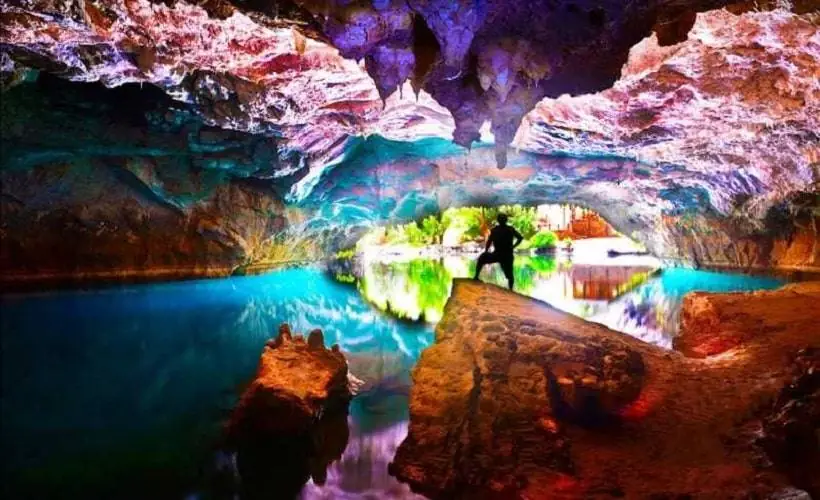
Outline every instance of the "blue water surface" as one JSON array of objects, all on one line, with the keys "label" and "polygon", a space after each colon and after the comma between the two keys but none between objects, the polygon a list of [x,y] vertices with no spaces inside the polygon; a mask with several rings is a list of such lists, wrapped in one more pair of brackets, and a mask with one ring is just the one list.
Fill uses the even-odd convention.
[{"label": "blue water surface", "polygon": [[[225,419],[244,386],[253,376],[263,344],[284,321],[299,333],[322,327],[327,345],[338,343],[349,359],[351,372],[366,382],[371,390],[353,401],[350,420],[351,435],[344,458],[329,472],[326,486],[307,485],[302,497],[339,498],[408,498],[413,495],[387,475],[386,466],[406,431],[409,372],[422,350],[433,342],[433,325],[396,320],[362,300],[355,286],[337,283],[317,267],[279,271],[259,276],[121,287],[100,290],[8,295],[0,299],[2,335],[2,478],[4,498],[177,498],[208,497],[207,474]],[[728,291],[778,287],[783,280],[678,269],[672,269],[612,302],[613,314],[633,322],[635,309],[647,317],[663,315],[680,303],[683,294],[694,289]]]},{"label": "blue water surface", "polygon": [[[336,343],[351,356],[351,369],[365,361],[370,378],[408,372],[420,351],[432,341],[432,327],[397,321],[369,307],[354,289],[330,280],[319,269],[305,268],[280,271],[260,276],[136,286],[95,291],[6,296],[2,300],[2,406],[3,480],[5,493],[15,496],[86,497],[90,496],[137,497],[155,488],[160,497],[186,494],[196,487],[222,424],[243,386],[253,375],[264,343],[283,321],[302,333],[321,326],[328,346]],[[406,410],[391,417],[406,421]],[[352,414],[362,413],[354,406]]]}]

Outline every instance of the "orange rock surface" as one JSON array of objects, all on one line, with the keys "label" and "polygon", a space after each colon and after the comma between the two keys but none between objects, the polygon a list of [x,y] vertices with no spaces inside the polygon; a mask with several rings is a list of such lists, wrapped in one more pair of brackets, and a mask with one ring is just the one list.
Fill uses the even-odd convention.
[{"label": "orange rock surface", "polygon": [[[433,498],[733,498],[765,497],[809,485],[795,483],[779,463],[754,442],[762,423],[776,411],[772,402],[792,380],[790,361],[805,347],[820,347],[820,329],[784,328],[775,335],[755,336],[731,353],[705,360],[688,358],[563,313],[544,304],[489,285],[457,279],[443,319],[437,329],[436,344],[424,352],[414,372],[408,437],[402,444],[391,467],[392,474]],[[803,313],[820,325],[820,309]],[[814,371],[820,370],[820,358],[810,359]],[[803,426],[817,425],[799,415]],[[789,288],[772,294],[791,294]]]},{"label": "orange rock surface", "polygon": [[739,347],[755,338],[776,335],[787,330],[811,332],[819,332],[818,311],[820,307],[820,281],[788,285],[780,290],[719,294],[696,292],[689,294],[684,298],[681,315],[681,330],[674,343],[676,349],[691,357],[704,357],[719,354]]}]

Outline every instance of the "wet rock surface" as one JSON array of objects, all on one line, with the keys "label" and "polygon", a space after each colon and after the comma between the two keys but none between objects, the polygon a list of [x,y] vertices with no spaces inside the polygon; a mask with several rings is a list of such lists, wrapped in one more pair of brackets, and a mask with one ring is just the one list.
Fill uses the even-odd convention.
[{"label": "wet rock surface", "polygon": [[306,338],[292,334],[288,325],[283,323],[276,338],[269,340],[264,349],[255,379],[242,396],[230,419],[227,430],[226,449],[235,453],[239,484],[225,486],[235,490],[245,499],[293,498],[310,478],[319,486],[325,483],[328,465],[342,457],[350,435],[347,420],[350,397],[347,364],[337,345],[330,349],[324,348],[322,330],[312,330]]},{"label": "wet rock surface", "polygon": [[[661,349],[557,311],[548,306],[492,286],[458,279],[443,319],[437,328],[436,344],[424,352],[413,374],[409,434],[397,453],[391,472],[416,490],[434,498],[737,498],[764,497],[809,487],[760,458],[765,452],[748,434],[749,421],[761,427],[761,413],[769,415],[774,401],[794,377],[788,360],[806,346],[820,347],[820,330],[786,330],[775,336],[748,338],[732,357],[704,361]],[[795,416],[801,430],[812,424],[810,411]]]},{"label": "wet rock surface", "polygon": [[271,182],[264,180],[280,163],[277,143],[274,139],[207,126],[185,106],[175,105],[159,90],[129,86],[111,91],[99,85],[75,85],[44,75],[35,83],[13,88],[3,94],[2,155],[0,162],[0,265],[3,269],[2,286],[23,286],[29,282],[68,282],[90,279],[168,279],[204,276],[226,276],[259,253],[263,242],[287,228],[282,197]]}]

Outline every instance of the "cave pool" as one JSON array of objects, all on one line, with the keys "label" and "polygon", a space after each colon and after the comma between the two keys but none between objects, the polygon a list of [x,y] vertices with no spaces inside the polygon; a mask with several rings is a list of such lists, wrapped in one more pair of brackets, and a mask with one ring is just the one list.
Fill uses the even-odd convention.
[{"label": "cave pool", "polygon": [[[2,295],[2,476],[3,498],[212,498],[209,481],[219,457],[214,451],[223,423],[244,385],[253,376],[262,347],[281,322],[288,322],[299,333],[322,327],[327,345],[338,343],[349,359],[351,373],[368,382],[371,389],[353,399],[349,419],[350,435],[344,457],[329,468],[325,486],[307,483],[301,498],[412,498],[410,491],[387,474],[387,466],[406,431],[409,372],[422,350],[433,342],[433,326],[449,293],[452,277],[468,276],[472,270],[469,260],[452,259],[369,264],[351,275],[317,266],[282,270],[253,276],[84,290]],[[559,302],[558,307],[668,348],[675,331],[681,296],[692,290],[728,291],[777,288],[784,279],[670,268],[658,274],[620,269],[615,273],[604,267],[577,268],[542,256],[522,260],[516,269],[517,287],[522,293]],[[497,271],[486,278],[501,283]]]}]

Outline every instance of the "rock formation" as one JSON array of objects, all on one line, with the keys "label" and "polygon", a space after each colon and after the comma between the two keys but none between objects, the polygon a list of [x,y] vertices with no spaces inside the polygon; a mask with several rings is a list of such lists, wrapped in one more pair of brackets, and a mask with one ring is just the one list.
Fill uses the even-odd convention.
[{"label": "rock formation", "polygon": [[[764,497],[789,488],[813,488],[806,478],[783,460],[797,442],[785,435],[809,436],[819,428],[814,405],[817,360],[799,349],[820,347],[820,330],[793,326],[749,338],[733,350],[707,360],[690,359],[568,315],[537,302],[488,285],[458,279],[437,334],[436,344],[424,352],[414,372],[409,433],[391,467],[392,474],[433,498],[731,498]],[[751,306],[747,315],[758,320],[766,312]],[[789,359],[797,354],[800,369],[793,375]],[[757,430],[765,427],[764,444],[756,443]],[[772,293],[770,299],[795,292],[788,288]],[[818,322],[818,310],[802,313]]]},{"label": "rock formation", "polygon": [[760,442],[774,465],[790,478],[796,486],[807,491],[815,499],[820,493],[820,478],[817,473],[820,468],[820,404],[820,349],[814,348],[801,350],[791,361],[794,367],[793,376],[789,384],[779,394],[772,407],[764,412]]},{"label": "rock formation", "polygon": [[[291,111],[310,110],[336,128],[344,122],[320,109],[322,101],[342,103],[341,112],[373,111],[371,88],[384,100],[409,79],[417,91],[425,89],[455,117],[454,141],[467,147],[479,138],[481,125],[488,120],[498,141],[498,166],[506,164],[506,152],[524,115],[543,97],[593,92],[608,88],[618,77],[630,47],[652,31],[653,27],[673,23],[677,30],[661,29],[665,45],[685,40],[690,26],[695,11],[720,7],[730,0],[676,2],[670,6],[664,0],[642,0],[625,6],[618,0],[597,0],[508,2],[504,0],[460,1],[445,0],[352,2],[299,0],[264,3],[214,1],[197,8],[181,1],[158,5],[146,0],[102,0],[90,3],[21,1],[12,1],[3,9],[4,34],[12,43],[8,49],[12,60],[80,79],[102,79],[115,85],[127,81],[153,82],[199,101],[214,120],[245,119],[245,126],[274,125]],[[332,81],[342,76],[355,83],[340,95],[322,85],[328,75]],[[299,82],[287,77],[292,68],[299,68]],[[367,73],[352,61],[363,59]],[[312,91],[302,93],[295,84]]]},{"label": "rock formation", "polygon": [[278,161],[275,139],[210,127],[183,107],[173,106],[165,95],[125,86],[112,91],[96,86],[81,87],[43,76],[33,88],[16,87],[3,94],[3,139],[0,238],[0,264],[6,281],[52,278],[156,277],[161,278],[225,275],[254,257],[266,239],[287,229],[282,198],[263,178]]},{"label": "rock formation", "polygon": [[761,291],[750,293],[715,294],[700,292],[694,292],[684,297],[682,308],[680,331],[674,342],[675,349],[690,357],[705,357],[723,353],[743,345],[756,338],[768,336],[786,330],[800,330],[808,332],[819,330],[815,315],[820,299],[820,283],[810,283],[792,284],[776,291]]},{"label": "rock formation", "polygon": [[331,349],[325,348],[321,330],[312,330],[306,340],[301,336],[292,336],[288,325],[283,323],[276,338],[268,341],[261,357],[256,377],[242,396],[231,417],[227,435],[227,447],[235,452],[242,497],[251,499],[295,496],[309,478],[319,485],[324,483],[329,465],[340,458],[346,447],[348,438],[347,406],[351,396],[348,387],[347,363],[336,345]]},{"label": "rock formation", "polygon": [[292,336],[289,325],[283,323],[276,338],[268,341],[262,355],[255,379],[244,393],[234,413],[230,426],[230,433],[238,435],[286,434],[291,433],[297,434],[309,430],[322,415],[346,406],[349,398],[347,363],[336,345],[333,349],[324,348],[322,330],[312,330],[306,340],[302,335]]},{"label": "rock formation", "polygon": [[[364,228],[387,221],[404,221],[458,204],[562,202],[582,203],[604,215],[619,231],[635,236],[658,255],[701,265],[817,270],[820,260],[817,182],[820,103],[817,70],[820,53],[817,6],[811,2],[748,2],[704,1],[577,1],[399,1],[153,2],[149,0],[42,1],[13,0],[0,6],[3,41],[0,56],[3,90],[2,161],[2,264],[6,275],[222,275],[259,259],[261,241],[298,234],[329,251],[350,243]],[[43,220],[50,230],[34,235],[29,229]]]}]

